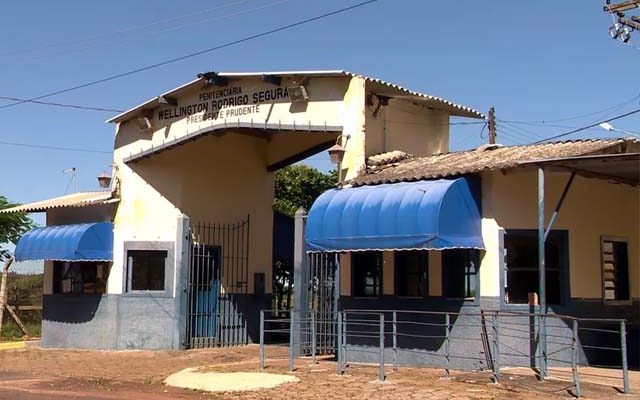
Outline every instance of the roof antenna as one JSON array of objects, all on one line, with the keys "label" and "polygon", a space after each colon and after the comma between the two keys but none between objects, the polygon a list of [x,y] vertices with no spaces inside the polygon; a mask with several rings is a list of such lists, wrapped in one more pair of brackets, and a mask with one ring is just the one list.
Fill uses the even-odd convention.
[{"label": "roof antenna", "polygon": [[70,180],[65,190],[65,194],[69,194],[69,188],[73,187],[74,194],[76,191],[77,193],[77,178],[76,169],[75,167],[71,167],[63,170],[63,173],[68,174],[72,175],[71,176]]}]

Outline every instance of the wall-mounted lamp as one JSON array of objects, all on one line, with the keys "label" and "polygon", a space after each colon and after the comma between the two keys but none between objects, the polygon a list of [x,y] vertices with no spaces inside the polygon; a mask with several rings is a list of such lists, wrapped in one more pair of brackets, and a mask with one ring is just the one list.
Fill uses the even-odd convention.
[{"label": "wall-mounted lamp", "polygon": [[97,176],[98,183],[100,188],[105,189],[109,188],[111,184],[112,179],[111,175],[110,175],[105,172],[103,172]]},{"label": "wall-mounted lamp", "polygon": [[346,134],[344,135],[339,135],[336,140],[336,143],[330,148],[328,150],[331,162],[337,165],[338,171],[338,186],[341,187],[342,185],[342,177],[341,164],[344,158],[346,152],[345,148],[341,144],[341,139],[345,138],[345,147],[346,143],[350,137],[350,135]]},{"label": "wall-mounted lamp", "polygon": [[309,100],[309,96],[307,90],[305,86],[299,85],[301,86],[295,86],[287,87],[287,91],[290,98],[292,102],[305,102]]},{"label": "wall-mounted lamp", "polygon": [[138,129],[141,132],[147,132],[151,130],[153,126],[152,125],[151,119],[149,117],[141,116],[136,119],[137,123]]},{"label": "wall-mounted lamp", "polygon": [[167,105],[175,107],[178,105],[177,99],[169,97],[162,96],[158,96],[157,100],[159,105],[160,104],[163,105]]},{"label": "wall-mounted lamp", "polygon": [[277,75],[262,75],[262,81],[266,83],[272,84],[278,86],[280,86],[283,78]]},{"label": "wall-mounted lamp", "polygon": [[227,86],[229,82],[228,78],[218,75],[218,73],[211,71],[213,72],[199,73],[197,77],[205,80],[206,84],[218,86]]}]

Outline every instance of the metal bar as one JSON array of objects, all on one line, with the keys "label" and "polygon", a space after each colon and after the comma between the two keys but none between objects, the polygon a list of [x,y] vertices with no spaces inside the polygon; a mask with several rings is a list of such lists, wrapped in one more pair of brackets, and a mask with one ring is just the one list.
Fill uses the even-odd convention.
[{"label": "metal bar", "polygon": [[397,314],[395,310],[394,310],[392,315],[393,319],[393,370],[396,371],[398,370],[397,363]]},{"label": "metal bar", "polygon": [[562,206],[566,196],[571,186],[576,175],[576,173],[572,172],[568,181],[566,184],[564,189],[551,217],[546,229],[544,236],[544,240],[546,241],[548,237],[551,230],[552,226],[557,218],[557,217]]},{"label": "metal bar", "polygon": [[[344,369],[343,365],[344,361],[341,356],[342,339],[342,335],[338,335],[338,344],[336,353],[337,369],[337,374],[342,375],[344,371]],[[342,318],[342,313],[338,312],[337,319],[338,333],[342,328],[343,321]]]},{"label": "metal bar", "polygon": [[340,313],[338,311],[338,318],[342,318],[342,344],[343,348],[342,357],[343,370],[347,365],[348,361],[347,342],[347,325],[348,323],[347,318],[347,314],[346,312]]},{"label": "metal bar", "polygon": [[380,353],[379,358],[380,356],[379,365],[379,378],[382,383],[385,379],[384,362],[384,314],[379,314],[379,339]]},{"label": "metal bar", "polygon": [[493,351],[494,355],[492,365],[493,363],[494,377],[494,382],[498,384],[500,377],[500,361],[499,338],[499,319],[498,315],[493,315],[492,317],[494,350]]},{"label": "metal bar", "polygon": [[260,360],[260,369],[264,369],[265,348],[264,347],[264,310],[260,310],[260,334],[259,338],[260,342],[259,354]]},{"label": "metal bar", "polygon": [[290,332],[289,345],[289,371],[293,371],[294,369],[294,332],[295,314],[294,310],[290,310],[289,315],[290,313],[290,327],[289,334]]},{"label": "metal bar", "polygon": [[629,392],[629,381],[628,366],[627,355],[626,332],[626,326],[625,321],[620,321],[620,330],[621,350],[621,354],[623,373],[623,393],[628,394]]},{"label": "metal bar", "polygon": [[541,314],[540,337],[541,361],[540,375],[541,379],[545,379],[547,374],[546,345],[546,321],[544,317],[546,313],[545,264],[545,224],[544,205],[545,195],[544,168],[538,168],[538,237],[539,279],[539,302]]},{"label": "metal bar", "polygon": [[447,377],[451,376],[450,375],[450,337],[449,339],[450,333],[450,317],[449,313],[446,313],[445,316],[445,372]]},{"label": "metal bar", "polygon": [[310,311],[311,315],[311,345],[312,361],[313,365],[317,365],[316,358],[316,323],[315,312],[316,311],[312,310]]},{"label": "metal bar", "polygon": [[572,330],[572,371],[576,394],[577,398],[581,396],[581,387],[579,378],[578,367],[578,355],[577,351],[578,331],[578,321],[573,319]]}]

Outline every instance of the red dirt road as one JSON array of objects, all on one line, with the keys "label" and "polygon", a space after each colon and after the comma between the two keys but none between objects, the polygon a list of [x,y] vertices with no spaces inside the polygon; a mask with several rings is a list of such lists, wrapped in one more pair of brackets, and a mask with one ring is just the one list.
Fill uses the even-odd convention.
[{"label": "red dirt road", "polygon": [[[207,366],[206,370],[221,371],[258,371],[257,346],[248,346],[239,348],[184,351],[138,351],[122,352],[27,349],[0,351],[0,399],[22,400],[61,399],[105,400],[122,399],[126,400],[175,399],[323,399],[510,399],[556,399],[569,397],[566,382],[537,383],[532,377],[503,374],[502,386],[491,385],[488,373],[456,373],[451,380],[442,379],[443,371],[434,369],[401,368],[396,373],[388,369],[386,382],[382,385],[377,381],[378,371],[375,367],[350,367],[342,377],[335,373],[335,363],[324,361],[313,367],[308,360],[298,360],[295,374],[301,382],[288,384],[276,388],[250,392],[206,393],[167,387],[161,382],[169,375],[188,367]],[[585,398],[619,398],[616,391],[609,387],[585,384],[582,391]],[[266,372],[277,373],[288,373],[286,359],[268,361]],[[279,350],[267,348],[267,357],[273,357]]]}]

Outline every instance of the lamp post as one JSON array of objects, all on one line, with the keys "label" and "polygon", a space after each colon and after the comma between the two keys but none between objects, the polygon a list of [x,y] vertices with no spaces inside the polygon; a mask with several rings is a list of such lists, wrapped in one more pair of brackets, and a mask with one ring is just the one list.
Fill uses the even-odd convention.
[{"label": "lamp post", "polygon": [[618,129],[614,127],[610,124],[606,122],[602,123],[598,125],[605,130],[615,132],[621,133],[640,139],[640,135],[635,134],[630,132]]},{"label": "lamp post", "polygon": [[345,140],[345,146],[347,142],[351,135],[339,135],[336,140],[336,144],[331,147],[328,151],[330,158],[331,162],[337,165],[338,171],[337,169],[338,177],[338,186],[342,188],[342,171],[341,164],[343,160],[344,156],[346,152],[345,148],[340,144],[342,138],[346,139]]}]

